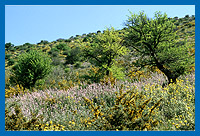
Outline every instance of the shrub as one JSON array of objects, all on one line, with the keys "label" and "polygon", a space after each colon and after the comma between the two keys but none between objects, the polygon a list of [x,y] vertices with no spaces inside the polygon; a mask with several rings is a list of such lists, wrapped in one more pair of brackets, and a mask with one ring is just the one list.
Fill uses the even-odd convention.
[{"label": "shrub", "polygon": [[95,82],[96,83],[100,82],[100,78],[101,80],[104,76],[99,68],[94,66],[90,66],[90,67],[87,74],[83,75],[82,78],[86,80],[88,83],[92,83]]},{"label": "shrub", "polygon": [[12,47],[14,47],[14,44],[10,43],[6,43],[5,45],[5,49],[8,50]]},{"label": "shrub", "polygon": [[64,63],[69,64],[74,64],[78,61],[80,60],[80,54],[79,56],[80,52],[80,47],[76,47],[72,49],[71,49],[69,53],[68,52],[68,56],[64,59],[66,59],[66,62]]},{"label": "shrub", "polygon": [[10,84],[10,78],[11,74],[10,70],[7,70],[6,68],[5,73],[5,88],[9,88]]},{"label": "shrub", "polygon": [[69,42],[68,43],[72,41],[70,39],[66,39],[65,42]]},{"label": "shrub", "polygon": [[12,66],[15,62],[15,60],[13,59],[8,59],[8,66]]},{"label": "shrub", "polygon": [[64,69],[59,65],[59,66],[54,67],[52,70],[52,71],[48,77],[48,79],[53,79],[58,81],[60,79],[64,79],[66,77]]},{"label": "shrub", "polygon": [[74,66],[76,68],[80,68],[81,64],[81,62],[76,62]]},{"label": "shrub", "polygon": [[62,42],[66,40],[62,38],[61,38],[60,38],[55,41],[60,42]]},{"label": "shrub", "polygon": [[15,87],[10,87],[9,85],[9,89],[5,89],[5,98],[8,98],[14,96],[18,96],[19,94],[23,94],[29,90],[22,88],[24,87],[17,84]]},{"label": "shrub", "polygon": [[116,97],[115,104],[113,107],[105,109],[105,106],[103,100],[100,105],[95,105],[88,99],[84,97],[83,97],[87,104],[89,104],[91,111],[91,120],[86,121],[91,123],[91,127],[97,128],[95,129],[99,130],[152,130],[157,124],[158,126],[158,121],[154,119],[155,113],[156,112],[154,112],[160,103],[161,99],[148,109],[148,104],[151,100],[151,98],[145,100],[142,94],[134,90],[131,90],[124,92],[121,88],[120,91],[116,93]]},{"label": "shrub", "polygon": [[49,42],[46,40],[41,40],[41,42],[37,44],[42,44],[47,45]]},{"label": "shrub", "polygon": [[65,68],[65,73],[66,73],[70,72],[70,68],[66,67],[68,68]]},{"label": "shrub", "polygon": [[39,119],[43,120],[42,119],[42,117],[38,118],[35,118],[37,117],[33,114],[32,113],[32,118],[31,120],[27,120],[26,117],[24,117],[19,106],[16,105],[15,108],[15,115],[14,113],[10,115],[9,116],[9,112],[7,108],[5,111],[5,129],[8,130],[29,130],[33,129],[36,124],[39,124]]},{"label": "shrub", "polygon": [[52,65],[57,66],[61,64],[61,59],[60,61],[59,57],[53,57],[52,60]]},{"label": "shrub", "polygon": [[13,54],[6,54],[5,57],[5,59],[9,59],[12,55]]},{"label": "shrub", "polygon": [[14,78],[16,82],[20,84],[26,88],[34,87],[35,84],[37,80],[44,78],[50,71],[51,69],[51,64],[50,66],[51,61],[49,57],[44,54],[38,51],[34,50],[33,51],[29,51],[31,52],[21,54],[18,59],[18,63],[13,67],[12,71],[14,74]]},{"label": "shrub", "polygon": [[15,45],[14,47],[10,47],[9,49],[11,52],[15,52],[16,50]]},{"label": "shrub", "polygon": [[56,45],[56,48],[60,50],[63,50],[70,51],[71,49],[67,44],[63,43],[58,43],[60,44]]},{"label": "shrub", "polygon": [[53,124],[53,122],[51,121],[48,123],[41,123],[43,119],[43,117],[41,116],[36,117],[36,114],[32,113],[31,119],[29,120],[23,115],[20,108],[16,104],[15,109],[15,115],[13,112],[10,116],[7,108],[5,111],[5,129],[8,130],[35,130],[52,131],[60,131],[64,130],[65,127],[59,124]]}]

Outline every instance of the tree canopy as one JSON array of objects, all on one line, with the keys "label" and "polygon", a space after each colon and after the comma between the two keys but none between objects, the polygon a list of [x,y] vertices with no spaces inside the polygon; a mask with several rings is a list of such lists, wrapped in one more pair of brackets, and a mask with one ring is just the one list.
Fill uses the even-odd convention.
[{"label": "tree canopy", "polygon": [[108,29],[103,32],[105,33],[98,33],[94,38],[92,43],[87,42],[83,49],[83,53],[86,58],[89,58],[90,62],[96,66],[97,66],[102,70],[106,72],[106,75],[109,75],[111,69],[115,62],[115,59],[122,55],[126,54],[127,50],[127,48],[122,45],[122,37],[113,27],[110,29]]},{"label": "tree canopy", "polygon": [[163,14],[160,12],[155,12],[154,18],[150,19],[143,11],[138,14],[129,13],[132,14],[128,18],[125,24],[128,27],[126,35],[124,39],[124,45],[132,49],[132,53],[136,56],[135,58],[134,65],[138,67],[142,68],[146,66],[155,66],[167,76],[169,83],[176,82],[177,77],[183,74],[191,65],[194,61],[188,52],[190,46],[186,44],[178,44],[178,38],[176,34],[176,27],[173,23],[167,16],[167,14]]}]

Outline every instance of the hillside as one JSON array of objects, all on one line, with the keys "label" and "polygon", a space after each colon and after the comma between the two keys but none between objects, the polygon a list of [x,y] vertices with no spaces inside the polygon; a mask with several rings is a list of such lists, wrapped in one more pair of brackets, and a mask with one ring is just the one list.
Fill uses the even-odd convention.
[{"label": "hillside", "polygon": [[135,16],[134,21],[130,19],[131,24],[136,23],[136,25],[128,25],[119,31],[113,28],[81,35],[72,36],[68,39],[59,39],[51,42],[44,40],[36,44],[26,43],[15,47],[12,43],[5,43],[5,50],[5,126],[6,130],[26,130],[47,131],[51,130],[56,131],[93,130],[152,130],[156,131],[161,130],[195,130],[195,34],[195,15],[191,16],[168,18],[163,14],[157,21],[145,19],[145,16]]},{"label": "hillside", "polygon": [[[65,73],[64,70],[69,71],[69,67],[73,73],[79,72],[82,71],[87,71],[91,64],[81,56],[81,47],[89,42],[90,43],[92,43],[93,39],[94,36],[104,32],[99,31],[91,33],[85,34],[80,35],[72,36],[68,39],[58,39],[55,41],[49,42],[45,40],[40,40],[42,41],[36,44],[26,43],[22,45],[16,46],[15,46],[11,43],[6,43],[5,54],[5,62],[6,76],[6,80],[9,76],[9,71],[11,67],[15,64],[17,59],[19,55],[25,52],[27,52],[34,49],[37,50],[43,50],[41,51],[47,53],[52,60],[52,65],[57,66],[59,66],[59,69]],[[195,52],[195,16],[193,16],[189,17],[187,14],[184,18],[180,18],[176,17],[172,18],[171,19],[177,27],[177,36],[179,36],[178,40],[180,44],[184,43],[187,36],[187,44],[192,45],[191,52],[194,56]],[[119,34],[123,34],[126,28],[125,28],[121,30],[118,30]],[[126,66],[128,64],[123,64]],[[126,61],[122,58],[125,62]],[[128,71],[131,69],[127,70]],[[127,75],[129,74],[128,72]]]},{"label": "hillside", "polygon": [[[96,31],[98,32],[93,32],[86,34],[72,36],[68,39],[58,39],[55,41],[49,42],[45,40],[40,40],[42,41],[36,44],[26,43],[25,43],[22,45],[15,46],[11,43],[6,43],[7,46],[8,44],[8,48],[5,48],[5,63],[6,69],[7,69],[14,64],[15,61],[12,61],[17,59],[17,56],[24,52],[26,52],[32,49],[41,50],[44,52],[48,53],[51,57],[55,59],[55,61],[59,61],[57,63],[63,64],[65,63],[65,59],[67,55],[67,52],[60,47],[59,48],[59,44],[65,44],[62,46],[68,46],[71,48],[79,47],[86,42],[91,41],[93,36],[98,34],[99,33],[104,33],[100,31]],[[191,45],[195,46],[195,16],[188,17],[190,16],[186,15],[184,18],[180,18],[176,17],[172,18],[172,19],[177,27],[178,36],[180,37],[180,41],[183,41],[187,36],[189,44],[193,44]],[[120,30],[119,29],[119,33],[124,31],[122,30],[124,29]]]}]

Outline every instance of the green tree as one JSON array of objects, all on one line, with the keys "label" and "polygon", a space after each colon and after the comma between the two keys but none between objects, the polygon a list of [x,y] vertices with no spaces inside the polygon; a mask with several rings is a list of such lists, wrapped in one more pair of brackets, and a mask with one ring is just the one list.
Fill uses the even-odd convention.
[{"label": "green tree", "polygon": [[188,44],[177,44],[179,39],[176,35],[176,27],[170,19],[168,19],[167,15],[160,12],[155,12],[154,19],[149,19],[143,11],[138,14],[134,14],[130,12],[131,16],[128,16],[128,19],[125,24],[128,27],[126,35],[124,39],[124,44],[132,49],[133,53],[138,57],[135,57],[136,61],[132,64],[141,68],[148,66],[155,66],[161,71],[165,74],[168,79],[168,83],[175,82],[178,77],[186,72],[189,67],[194,63],[194,59],[189,55],[188,51],[190,47]]},{"label": "green tree", "polygon": [[6,43],[5,46],[6,51],[7,50],[12,47],[14,47],[14,44],[10,43]]},{"label": "green tree", "polygon": [[56,48],[60,50],[66,51],[70,51],[71,49],[67,44],[63,43],[58,43],[60,44],[56,45]]},{"label": "green tree", "polygon": [[80,60],[81,58],[80,59],[80,54],[81,50],[80,52],[80,47],[75,47],[69,50],[68,51],[68,55],[66,51],[67,57],[64,59],[66,60],[65,64],[74,64]]},{"label": "green tree", "polygon": [[15,62],[15,60],[11,58],[9,58],[8,61],[8,66],[12,66]]},{"label": "green tree", "polygon": [[37,80],[44,78],[50,71],[51,69],[51,61],[49,57],[45,54],[39,51],[33,50],[29,51],[31,52],[24,53],[19,56],[17,63],[12,69],[14,76],[13,78],[15,79],[16,83],[21,84],[25,87],[27,88],[34,87],[35,84]]},{"label": "green tree", "polygon": [[[99,33],[93,38],[93,42],[91,44],[90,42],[86,43],[86,44],[83,49],[83,53],[86,58],[89,58],[90,62],[101,69],[102,70],[106,72],[106,75],[109,75],[113,65],[114,65],[116,61],[115,60],[121,55],[122,55],[126,54],[127,50],[127,48],[123,46],[122,47],[121,41],[122,43],[122,35],[121,38],[119,34],[113,27],[110,29],[108,29],[103,32],[105,33]],[[113,70],[112,72],[114,72]]]}]

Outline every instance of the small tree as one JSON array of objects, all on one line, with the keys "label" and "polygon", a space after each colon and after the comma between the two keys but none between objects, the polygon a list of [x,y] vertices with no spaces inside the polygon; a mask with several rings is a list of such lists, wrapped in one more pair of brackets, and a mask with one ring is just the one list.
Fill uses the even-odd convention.
[{"label": "small tree", "polygon": [[70,51],[71,49],[67,44],[63,43],[58,43],[60,44],[56,45],[56,48],[60,50],[66,51]]},{"label": "small tree", "polygon": [[14,47],[14,44],[10,43],[6,43],[5,45],[5,49],[8,51],[11,47]]},{"label": "small tree", "polygon": [[69,48],[71,49],[67,51],[69,52],[66,52],[67,56],[65,59],[66,60],[65,64],[74,64],[79,61],[80,61],[81,57],[80,56],[80,47],[76,46],[78,47],[71,48],[73,49]]},{"label": "small tree", "polygon": [[137,56],[134,65],[142,68],[146,66],[155,66],[166,75],[168,79],[168,83],[175,82],[177,78],[185,72],[191,65],[194,61],[188,52],[190,47],[186,44],[177,44],[178,41],[175,29],[176,27],[171,20],[169,20],[166,14],[161,14],[161,12],[156,12],[154,18],[152,19],[147,18],[147,14],[146,16],[143,11],[138,14],[131,14],[125,24],[127,27],[127,33],[124,40],[124,44],[132,49],[133,53]]},{"label": "small tree", "polygon": [[31,51],[27,53],[24,53],[19,56],[17,64],[13,67],[12,71],[14,75],[14,78],[17,83],[21,84],[25,87],[27,88],[34,87],[35,84],[37,80],[44,78],[50,71],[51,69],[51,61],[49,57],[44,54],[38,51],[34,50]]},{"label": "small tree", "polygon": [[92,42],[93,43],[88,43],[84,46],[83,53],[86,58],[89,58],[90,62],[101,69],[106,71],[106,75],[110,75],[109,74],[115,61],[120,55],[124,55],[127,51],[127,48],[123,46],[122,47],[121,41],[122,43],[122,38],[120,37],[118,32],[113,28],[103,31],[105,32],[103,33],[97,33],[99,34],[95,36]]}]

